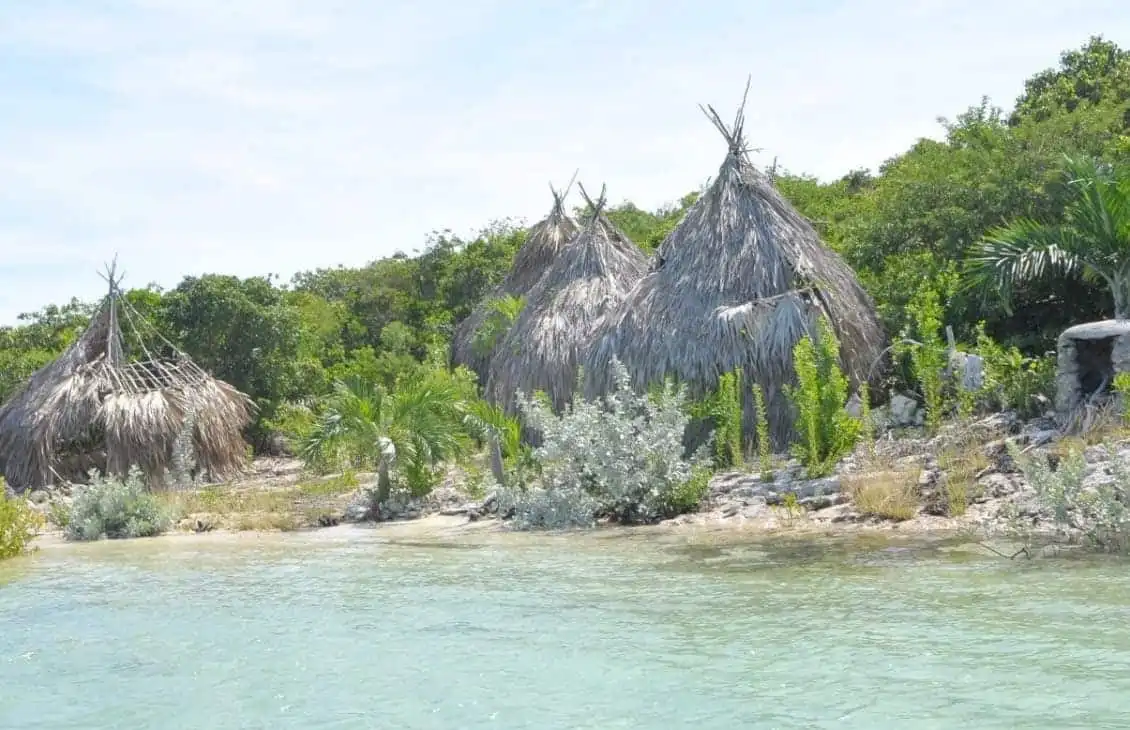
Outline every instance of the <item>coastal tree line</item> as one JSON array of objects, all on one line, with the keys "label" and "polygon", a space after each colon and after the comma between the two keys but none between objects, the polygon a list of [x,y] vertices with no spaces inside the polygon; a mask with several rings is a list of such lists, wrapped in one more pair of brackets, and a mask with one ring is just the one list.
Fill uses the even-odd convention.
[{"label": "coastal tree line", "polygon": [[[437,231],[418,255],[397,254],[362,267],[306,271],[283,283],[277,277],[189,276],[170,291],[151,287],[115,293],[112,299],[154,326],[169,358],[178,350],[252,399],[257,408],[245,435],[259,453],[290,449],[314,472],[341,471],[341,487],[355,483],[355,470],[377,471],[377,489],[365,493],[373,519],[404,496],[422,498],[438,484],[447,465],[455,462],[473,484],[497,483],[493,509],[525,527],[584,526],[602,519],[647,523],[696,509],[715,471],[743,467],[755,450],[761,481],[773,482],[782,462],[770,449],[769,391],[736,368],[693,400],[673,382],[637,394],[622,363],[610,363],[616,394],[605,406],[577,400],[563,414],[541,393],[519,395],[520,420],[486,402],[472,370],[450,367],[455,329],[506,275],[530,233],[523,223],[500,220],[469,239]],[[922,140],[875,171],[857,170],[829,183],[774,167],[773,183],[857,272],[894,344],[888,389],[913,393],[921,403],[925,435],[939,436],[944,420],[967,424],[975,413],[1008,408],[1024,418],[1047,410],[1054,362],[1048,351],[1063,327],[1130,311],[1130,53],[1097,36],[1032,78],[1010,112],[983,100],[952,119],[941,119],[942,140]],[[818,337],[799,339],[792,352],[796,383],[782,388],[797,421],[785,442],[810,480],[825,477],[861,443],[869,454],[876,444],[867,382],[852,394],[833,331],[823,326]],[[53,504],[46,516],[74,539],[139,536],[168,530],[173,515],[145,472],[134,466],[126,477],[94,474],[71,505]],[[75,300],[21,316],[19,326],[0,328],[0,402],[14,394],[33,372],[58,357],[83,331],[100,332],[110,309]],[[923,509],[955,517],[965,514],[975,469],[962,463],[963,446],[937,456],[948,465],[945,489],[932,497],[917,490],[918,477],[848,488],[860,514],[904,520]],[[693,191],[672,205],[650,212],[629,203],[576,210],[577,219],[608,220],[648,252],[667,237],[699,197]],[[1079,470],[1048,476],[1029,458],[1021,466],[1055,515],[1091,509],[1082,484],[1063,481]],[[43,522],[43,511],[7,498],[0,500],[0,557],[18,554]],[[985,362],[985,381],[970,391],[948,375],[947,327]],[[175,448],[162,483],[195,484],[193,451]],[[487,330],[510,329],[525,306],[520,296],[488,310]],[[1089,534],[1104,543],[1130,544],[1124,519],[1098,519]],[[745,424],[742,404],[752,385],[757,428]],[[691,453],[685,438],[704,425],[712,436]],[[1122,404],[1130,401],[1130,379],[1122,375],[1112,385]],[[232,448],[242,453],[241,422],[232,429]],[[491,479],[485,479],[480,458],[489,444]],[[539,432],[541,447],[532,449],[522,429]],[[184,443],[201,432],[185,419]],[[1102,504],[1121,505],[1117,489]]]},{"label": "coastal tree line", "polygon": [[[914,330],[921,292],[928,289],[941,305],[938,316],[963,342],[989,344],[1014,359],[1021,371],[1046,354],[1063,327],[1112,314],[1112,294],[1102,279],[1069,269],[1019,285],[1006,300],[994,286],[970,286],[967,268],[985,237],[1001,226],[1020,219],[1053,226],[1066,223],[1074,193],[1063,173],[1065,159],[1092,158],[1120,169],[1130,162],[1130,52],[1098,36],[1062,55],[1058,65],[1030,77],[1012,109],[999,108],[985,98],[954,117],[940,120],[942,139],[924,139],[874,170],[854,170],[829,183],[780,167],[775,172],[776,185],[860,275],[891,335]],[[433,233],[418,256],[399,253],[358,268],[329,268],[300,273],[286,283],[273,276],[242,278],[220,274],[186,278],[172,289],[137,288],[126,293],[131,305],[207,370],[254,398],[259,410],[247,436],[259,451],[271,448],[272,434],[284,428],[291,406],[331,397],[336,384],[355,377],[388,388],[420,369],[446,363],[453,328],[506,273],[527,232],[520,221],[493,222],[474,237],[463,238],[446,231]],[[22,315],[17,326],[0,328],[0,401],[4,400],[36,370],[57,356],[83,329],[95,305],[75,300]],[[627,202],[607,209],[607,216],[645,250],[653,249],[673,228],[697,195],[692,191],[676,203],[650,212]],[[911,374],[896,370],[894,387]]]}]

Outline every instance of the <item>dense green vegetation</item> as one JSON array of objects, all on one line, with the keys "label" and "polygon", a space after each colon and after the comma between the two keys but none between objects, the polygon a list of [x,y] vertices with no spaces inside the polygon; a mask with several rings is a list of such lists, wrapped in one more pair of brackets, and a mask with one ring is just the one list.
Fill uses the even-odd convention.
[{"label": "dense green vegetation", "polygon": [[[1102,204],[1118,223],[1102,239],[1114,253],[1126,250],[1126,174],[1130,156],[1130,52],[1097,37],[1063,55],[1058,66],[1031,77],[1011,112],[982,101],[942,123],[943,139],[924,139],[873,171],[856,170],[828,183],[778,169],[777,185],[857,271],[874,298],[888,331],[930,346],[904,349],[893,377],[924,399],[932,427],[942,408],[937,350],[948,324],[960,340],[986,355],[990,391],[982,396],[1001,405],[1037,410],[1034,398],[1050,373],[1044,354],[1065,325],[1111,315],[1125,304],[1124,284],[1105,275],[1102,265],[1121,266],[1122,259],[1105,260],[1097,267],[1056,254],[1101,231],[1096,206]],[[255,398],[259,413],[247,437],[259,452],[303,441],[312,462],[355,460],[359,441],[397,442],[395,453],[418,484],[428,481],[441,457],[462,451],[468,438],[482,442],[482,432],[442,430],[429,407],[454,388],[460,397],[448,404],[466,425],[473,421],[474,386],[461,371],[441,378],[453,326],[504,276],[526,233],[521,225],[502,220],[468,240],[436,232],[418,257],[399,253],[360,268],[332,268],[300,273],[285,283],[272,276],[243,279],[219,274],[186,278],[172,290],[140,289],[127,292],[132,305],[202,366]],[[23,315],[18,326],[0,328],[0,400],[76,338],[91,311],[90,303],[74,301]],[[693,192],[667,208],[648,212],[626,202],[607,214],[645,249],[657,246],[697,197]],[[1071,166],[1087,165],[1106,176],[1100,187],[1082,191]],[[738,463],[741,435],[724,430],[717,459]],[[402,419],[422,419],[433,430],[423,442],[398,433]],[[499,301],[491,323],[504,328],[520,311],[523,301]],[[405,391],[402,386],[424,375],[432,379],[429,393]],[[510,446],[506,458],[515,461],[517,446]]]},{"label": "dense green vegetation", "polygon": [[0,477],[0,560],[14,557],[26,551],[39,530],[45,525],[41,515],[37,512],[25,500],[8,497],[4,480]]}]

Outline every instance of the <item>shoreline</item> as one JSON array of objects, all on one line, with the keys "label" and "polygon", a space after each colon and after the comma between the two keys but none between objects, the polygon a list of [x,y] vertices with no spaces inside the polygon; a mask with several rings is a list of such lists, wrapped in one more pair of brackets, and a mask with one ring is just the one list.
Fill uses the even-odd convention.
[{"label": "shoreline", "polygon": [[249,530],[217,529],[200,532],[175,529],[158,536],[84,541],[67,540],[60,529],[42,531],[29,545],[29,555],[40,551],[55,553],[89,549],[93,546],[161,545],[190,547],[197,545],[273,543],[284,541],[330,543],[348,541],[371,542],[416,542],[442,544],[446,542],[472,542],[496,544],[516,544],[531,540],[555,539],[580,542],[624,538],[650,543],[731,543],[803,540],[877,539],[884,542],[945,542],[976,543],[980,541],[966,528],[952,524],[924,524],[917,520],[900,523],[846,521],[834,522],[803,516],[790,521],[762,520],[740,517],[711,517],[710,513],[693,513],[699,520],[687,521],[673,520],[647,525],[600,524],[592,528],[564,530],[526,531],[507,528],[507,521],[492,516],[470,521],[465,515],[442,514],[437,512],[413,518],[373,522],[347,522],[329,526],[315,526],[291,530]]},{"label": "shoreline", "polygon": [[[309,474],[295,458],[256,459],[245,477],[229,483],[160,492],[160,499],[176,520],[169,532],[157,537],[132,539],[190,545],[194,541],[249,542],[284,539],[317,541],[347,539],[443,541],[489,540],[507,542],[548,534],[573,540],[629,534],[642,540],[717,541],[752,541],[870,537],[893,541],[935,541],[1034,546],[1054,537],[1059,528],[1008,448],[1010,443],[1036,453],[1086,451],[1090,484],[1110,471],[1114,459],[1130,458],[1130,431],[1103,434],[1113,450],[1062,439],[1043,418],[1025,423],[1008,414],[995,414],[958,428],[953,424],[934,437],[886,438],[842,460],[831,475],[810,479],[796,461],[779,463],[770,480],[750,470],[719,472],[712,477],[698,509],[654,524],[628,526],[600,523],[593,528],[547,531],[513,529],[498,515],[496,493],[470,490],[466,474],[453,466],[427,497],[397,497],[381,505],[381,520],[370,521],[368,495],[377,482],[375,473]],[[56,551],[93,543],[67,540],[51,521],[28,547]],[[71,506],[70,488],[26,496],[46,518],[58,507]],[[97,543],[132,542],[126,539],[101,540]]]}]

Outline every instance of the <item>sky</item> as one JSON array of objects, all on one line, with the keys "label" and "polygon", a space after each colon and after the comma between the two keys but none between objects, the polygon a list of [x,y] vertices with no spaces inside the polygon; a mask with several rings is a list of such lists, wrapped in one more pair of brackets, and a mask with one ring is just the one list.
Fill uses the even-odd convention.
[{"label": "sky", "polygon": [[1056,64],[1061,51],[1080,46],[1094,33],[1130,47],[1130,17],[1123,0],[1075,0],[1071,3],[1018,0],[571,0],[4,0],[0,10],[0,326],[51,303],[98,298],[106,286],[97,273],[116,253],[129,286],[175,286],[186,274],[223,273],[248,276],[358,264],[425,246],[430,231],[448,229],[465,236],[502,217],[539,220],[551,204],[547,183],[564,184],[576,169],[587,190],[607,185],[609,199],[654,208],[676,200],[714,174],[725,153],[724,142],[697,107],[708,102],[730,118],[751,75],[746,130],[759,162],[830,180],[858,167],[874,168],[924,136],[940,136],[937,117],[957,115],[985,95],[1008,109],[1031,74]]}]

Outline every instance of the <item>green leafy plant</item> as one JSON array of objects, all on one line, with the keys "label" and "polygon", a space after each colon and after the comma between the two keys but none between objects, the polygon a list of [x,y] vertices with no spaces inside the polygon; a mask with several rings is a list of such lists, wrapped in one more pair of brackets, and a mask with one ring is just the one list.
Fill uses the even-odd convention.
[{"label": "green leafy plant", "polygon": [[136,466],[131,468],[125,478],[103,476],[97,471],[90,473],[90,484],[80,488],[74,499],[65,535],[68,539],[86,541],[108,538],[113,539],[157,536],[168,530],[171,524],[171,516],[158,499],[147,491],[141,470]]},{"label": "green leafy plant", "polygon": [[717,469],[740,468],[744,465],[742,370],[739,368],[721,375],[714,391],[707,397],[693,404],[690,409],[692,417],[705,419],[711,423],[713,432],[714,464]]},{"label": "green leafy plant", "polygon": [[[1107,447],[1109,462],[1108,474],[1092,480],[1088,478],[1088,463],[1080,449],[1070,449],[1054,466],[1046,455],[1021,455],[1015,444],[1009,444],[1009,450],[1037,495],[1038,503],[1068,540],[1078,541],[1095,550],[1114,553],[1130,552],[1130,475],[1130,463],[1114,449]],[[1025,525],[1017,524],[1014,529],[1021,535],[1026,533]]]},{"label": "green leafy plant", "polygon": [[867,456],[872,459],[876,456],[875,431],[875,425],[871,407],[869,384],[865,382],[860,384],[858,391],[860,403],[860,439],[866,448]]},{"label": "green leafy plant", "polygon": [[682,514],[695,511],[709,492],[710,482],[713,472],[710,468],[700,465],[692,468],[691,477],[674,488],[664,499],[664,503],[660,511],[665,514]]},{"label": "green leafy plant", "polygon": [[71,518],[71,511],[69,507],[60,502],[52,502],[48,508],[47,517],[48,522],[63,530],[69,526]]},{"label": "green leafy plant", "polygon": [[983,321],[975,327],[976,341],[975,353],[983,359],[984,380],[979,397],[987,408],[1015,410],[1023,419],[1041,415],[1050,403],[1054,386],[1055,358],[1049,355],[1041,357],[1026,356],[1016,347],[1005,347],[988,336]]},{"label": "green leafy plant", "polygon": [[806,509],[799,501],[794,491],[788,491],[783,494],[780,504],[780,508],[784,515],[787,524],[792,525],[795,520],[805,513]]},{"label": "green leafy plant", "polygon": [[466,453],[470,440],[466,425],[467,405],[464,388],[444,371],[433,369],[415,379],[400,382],[394,392],[355,376],[335,383],[333,393],[324,401],[319,419],[300,445],[299,454],[310,468],[322,471],[345,467],[376,466],[378,473],[377,502],[383,502],[389,498],[394,472],[402,479],[410,492],[417,495],[428,492],[435,482],[435,468],[446,459]]},{"label": "green leafy plant", "polygon": [[577,398],[560,416],[551,409],[546,398],[519,396],[523,418],[544,437],[533,457],[541,464],[537,484],[527,489],[505,489],[500,495],[500,510],[512,513],[514,525],[520,528],[558,528],[591,526],[601,517],[628,524],[653,522],[694,507],[705,494],[709,483],[709,468],[698,455],[686,459],[683,435],[690,419],[683,389],[671,386],[649,394],[636,393],[626,368],[614,358],[615,390],[600,403]]},{"label": "green leafy plant", "polygon": [[1130,425],[1130,373],[1124,372],[1120,372],[1115,374],[1113,381],[1112,388],[1118,397],[1124,425]]},{"label": "green leafy plant", "polygon": [[756,412],[756,430],[759,470],[762,481],[772,482],[775,478],[775,472],[773,462],[771,435],[764,391],[760,384],[754,384],[752,390]]},{"label": "green leafy plant", "polygon": [[848,382],[840,367],[839,358],[839,344],[826,321],[820,320],[815,338],[805,336],[794,346],[793,356],[798,385],[786,388],[787,394],[797,410],[797,425],[801,441],[794,446],[794,453],[804,466],[810,479],[829,475],[838,461],[854,447],[861,430],[860,421],[849,414],[845,408],[848,398]]},{"label": "green leafy plant", "polygon": [[288,448],[296,452],[303,440],[313,428],[317,420],[315,412],[308,403],[284,402],[278,406],[273,415],[264,425],[266,429],[281,436]]},{"label": "green leafy plant", "polygon": [[480,355],[486,355],[490,353],[519,317],[525,306],[526,302],[525,298],[508,294],[488,300],[486,307],[486,316],[475,333],[472,343],[472,348]]},{"label": "green leafy plant", "polygon": [[912,374],[920,389],[925,411],[925,426],[930,433],[937,433],[945,413],[945,372],[949,362],[949,353],[942,334],[944,309],[942,301],[943,295],[951,289],[954,281],[952,275],[941,275],[935,286],[923,285],[910,300],[906,308],[913,322],[913,333],[906,332],[899,349],[909,356]]},{"label": "green leafy plant", "polygon": [[1020,217],[1008,225],[990,230],[975,249],[968,266],[970,283],[989,291],[997,292],[1007,305],[1016,286],[1044,277],[1081,275],[1087,279],[1105,284],[1113,298],[1115,319],[1130,319],[1130,167],[1111,165],[1092,157],[1064,157],[1062,177],[1071,196],[1060,223],[1047,223]]},{"label": "green leafy plant", "polygon": [[524,466],[529,459],[530,447],[522,441],[521,424],[517,418],[507,415],[503,409],[476,397],[468,403],[465,423],[479,443],[487,446],[494,481],[502,487],[513,480],[522,481],[524,477]]},{"label": "green leafy plant", "polygon": [[23,498],[7,496],[5,486],[0,478],[0,559],[12,558],[25,552],[33,539],[44,525],[43,517],[37,512]]}]

